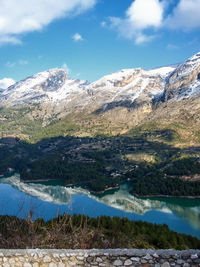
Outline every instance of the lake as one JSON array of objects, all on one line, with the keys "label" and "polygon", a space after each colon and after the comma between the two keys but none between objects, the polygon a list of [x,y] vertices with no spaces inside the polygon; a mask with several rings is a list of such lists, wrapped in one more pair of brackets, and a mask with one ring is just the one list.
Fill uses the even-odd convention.
[{"label": "lake", "polygon": [[141,220],[161,224],[167,224],[169,228],[175,231],[192,235],[200,239],[200,199],[165,198],[138,198],[133,196],[128,193],[128,185],[126,184],[121,185],[120,189],[100,196],[92,195],[88,191],[81,188],[67,188],[61,185],[30,183],[25,183],[21,182],[18,174],[13,175],[13,176],[0,179],[0,214],[14,215],[22,218],[26,217],[27,219],[32,213],[34,219],[41,217],[47,220],[65,212],[69,214],[76,213],[83,214],[94,217],[101,215],[127,217],[132,220]]}]

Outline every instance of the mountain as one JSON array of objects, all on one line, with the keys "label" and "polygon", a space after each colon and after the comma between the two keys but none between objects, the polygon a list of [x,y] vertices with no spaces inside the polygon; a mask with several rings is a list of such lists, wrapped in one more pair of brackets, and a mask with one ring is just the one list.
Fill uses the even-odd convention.
[{"label": "mountain", "polygon": [[[16,109],[18,113],[20,108],[27,109],[26,116],[28,119],[42,121],[42,126],[45,127],[57,121],[65,119],[76,129],[75,134],[81,136],[104,134],[114,135],[127,132],[134,127],[152,121],[156,122],[161,121],[172,120],[178,118],[183,122],[185,116],[187,121],[189,117],[196,118],[195,123],[199,124],[199,114],[200,74],[200,53],[198,53],[181,64],[164,67],[148,70],[144,70],[140,68],[134,69],[125,69],[108,75],[92,83],[88,83],[87,81],[73,80],[69,78],[66,71],[62,69],[53,69],[34,75],[12,85],[6,89],[0,91],[0,105],[3,109],[7,108]],[[5,117],[0,114],[0,119],[5,121]],[[8,130],[6,134],[12,134]]]},{"label": "mountain", "polygon": [[101,193],[112,188],[118,188],[120,183],[130,180],[134,186],[130,191],[131,194],[144,196],[149,195],[200,196],[200,89],[200,52],[183,62],[184,63],[148,70],[138,69],[125,69],[105,76],[97,81],[90,83],[86,81],[74,80],[69,78],[66,71],[61,69],[54,69],[39,73],[14,84],[0,91],[0,175],[14,171],[19,171],[21,180],[26,181],[61,179],[67,184],[84,184],[88,190]]},{"label": "mountain", "polygon": [[164,67],[146,71],[142,69],[125,69],[115,73],[106,76],[90,84],[86,81],[75,80],[69,79],[66,71],[62,69],[53,69],[43,72],[37,74],[27,78],[10,86],[0,94],[0,98],[1,106],[24,106],[36,103],[49,103],[57,105],[61,102],[69,103],[70,102],[79,102],[81,106],[85,106],[94,104],[95,106],[104,105],[103,110],[104,111],[110,107],[105,105],[114,102],[118,103],[121,101],[133,103],[135,101],[150,100],[158,96],[163,92],[165,84],[165,80],[172,71],[174,71],[174,67]]}]

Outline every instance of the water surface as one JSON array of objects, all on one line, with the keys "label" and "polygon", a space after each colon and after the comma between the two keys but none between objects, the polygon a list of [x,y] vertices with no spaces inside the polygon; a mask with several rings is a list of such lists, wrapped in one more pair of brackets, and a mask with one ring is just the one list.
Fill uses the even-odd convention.
[{"label": "water surface", "polygon": [[102,215],[113,216],[127,217],[132,220],[141,220],[161,224],[165,223],[171,229],[181,233],[186,233],[200,238],[200,199],[159,198],[136,198],[128,193],[128,185],[125,184],[121,186],[119,190],[116,190],[111,193],[102,195],[102,196],[91,195],[88,191],[81,188],[67,188],[61,185],[43,184],[30,183],[28,184],[20,182],[19,175],[17,174],[10,177],[0,179],[0,214],[16,215],[21,218],[28,217],[32,214],[34,219],[41,217],[47,220],[65,212],[72,214],[73,213],[77,213],[95,217]]}]

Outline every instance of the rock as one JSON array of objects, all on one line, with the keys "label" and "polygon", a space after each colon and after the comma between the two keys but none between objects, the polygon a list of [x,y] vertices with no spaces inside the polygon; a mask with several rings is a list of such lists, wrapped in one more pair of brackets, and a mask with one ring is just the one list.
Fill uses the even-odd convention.
[{"label": "rock", "polygon": [[168,262],[164,262],[161,266],[162,267],[170,267],[170,264]]},{"label": "rock", "polygon": [[102,259],[99,257],[97,257],[96,260],[96,262],[102,262]]},{"label": "rock", "polygon": [[132,261],[129,259],[124,262],[124,266],[128,266],[132,265]]},{"label": "rock", "polygon": [[141,259],[141,263],[143,264],[147,263],[147,261],[143,259]]},{"label": "rock", "polygon": [[138,257],[131,257],[131,260],[135,262],[139,262],[140,260],[140,258]]},{"label": "rock", "polygon": [[83,256],[77,256],[76,258],[81,261],[85,259],[84,258]]},{"label": "rock", "polygon": [[152,259],[152,255],[151,257],[149,253],[144,257],[143,258],[147,260],[151,260]]},{"label": "rock", "polygon": [[12,266],[12,263],[14,266],[15,261],[12,257],[10,260],[9,258],[9,262]]},{"label": "rock", "polygon": [[191,254],[191,259],[197,259],[198,257],[198,255],[197,254],[193,254],[192,256]]},{"label": "rock", "polygon": [[115,265],[113,266],[122,266],[123,264],[124,263],[120,260],[115,260],[113,264]]},{"label": "rock", "polygon": [[51,257],[49,256],[45,256],[43,260],[43,262],[48,263],[52,261]]},{"label": "rock", "polygon": [[184,264],[184,260],[178,259],[177,262],[177,264]]}]

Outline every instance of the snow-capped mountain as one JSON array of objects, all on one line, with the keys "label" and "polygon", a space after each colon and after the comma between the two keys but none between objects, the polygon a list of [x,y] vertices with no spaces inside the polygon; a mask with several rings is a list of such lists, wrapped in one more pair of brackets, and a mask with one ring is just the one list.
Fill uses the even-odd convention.
[{"label": "snow-capped mountain", "polygon": [[47,71],[36,74],[21,81],[16,83],[5,90],[0,94],[0,99],[1,105],[15,106],[22,105],[37,103],[48,102],[54,102],[62,100],[67,98],[69,94],[75,94],[80,92],[82,87],[86,84],[86,81],[72,80],[67,78],[67,71],[60,69],[52,69]]},{"label": "snow-capped mountain", "polygon": [[69,102],[77,100],[83,104],[83,106],[95,102],[97,106],[99,104],[109,103],[115,101],[123,101],[127,100],[133,102],[137,99],[142,97],[145,98],[152,98],[159,95],[163,92],[167,75],[173,71],[174,67],[165,67],[151,70],[133,69],[125,69],[115,73],[106,76],[90,84],[85,81],[75,80],[69,79],[65,70],[59,69],[53,69],[34,75],[12,85],[6,89],[0,92],[0,102],[2,106],[16,106],[37,103],[48,103],[48,102],[57,104],[61,101]]},{"label": "snow-capped mountain", "polygon": [[161,99],[165,101],[174,100],[179,100],[183,98],[197,96],[200,94],[200,53],[198,53],[178,66],[174,65],[148,70],[144,70],[140,68],[134,69],[125,69],[108,75],[90,84],[87,81],[73,80],[69,78],[66,71],[62,69],[53,69],[36,74],[12,85],[6,89],[0,91],[0,106],[24,106],[32,104],[49,104],[52,106],[60,106],[69,112],[85,108],[92,112],[96,111],[103,112],[119,107],[134,108],[146,104],[152,105],[153,101]]},{"label": "snow-capped mountain", "polygon": [[168,80],[166,84],[165,96],[165,100],[168,100],[175,97],[175,98],[180,100],[181,99],[199,95],[200,93],[200,53],[197,53],[197,54],[188,59],[187,61],[181,64],[169,75]]}]

